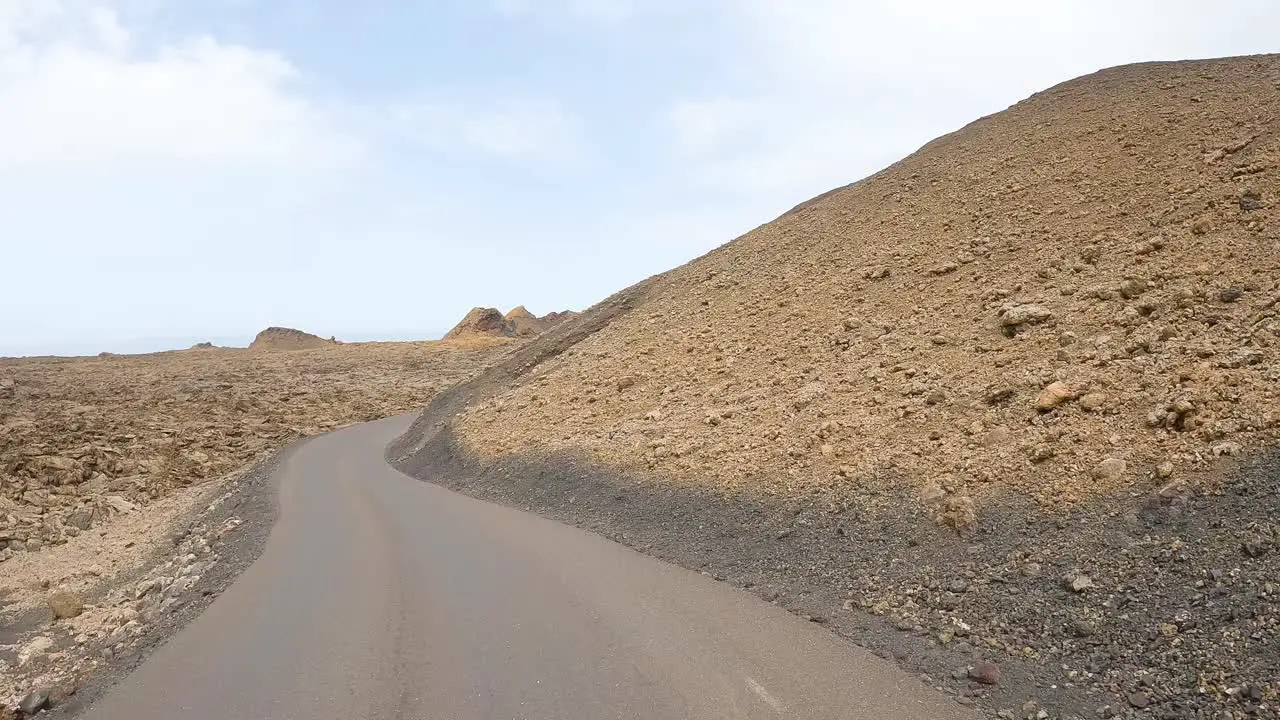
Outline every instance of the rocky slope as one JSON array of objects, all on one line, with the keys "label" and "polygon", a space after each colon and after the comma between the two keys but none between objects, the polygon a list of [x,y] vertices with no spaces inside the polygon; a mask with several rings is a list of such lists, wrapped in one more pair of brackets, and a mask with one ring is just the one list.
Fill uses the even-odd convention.
[{"label": "rocky slope", "polygon": [[1216,457],[1262,446],[1280,432],[1276,354],[1280,325],[1276,190],[1280,159],[1275,57],[1214,62],[1142,65],[1113,69],[1056,87],[942,139],[881,173],[816,200],[657,281],[642,306],[541,369],[537,375],[469,414],[463,433],[493,451],[572,448],[610,462],[646,468],[685,481],[787,493],[814,487],[866,488],[888,472],[916,485],[928,502],[987,497],[1014,490],[1052,505],[1069,505],[1113,488],[1187,477]]},{"label": "rocky slope", "polygon": [[[464,403],[444,434],[424,425],[398,449],[402,466],[423,468],[430,463],[415,447],[455,448],[473,479],[455,481],[472,493],[554,509],[553,514],[659,549],[662,528],[684,533],[671,558],[729,576],[798,610],[832,591],[835,599],[815,612],[828,618],[868,613],[928,645],[1011,668],[1025,666],[1026,686],[1047,697],[1077,687],[1076,712],[1168,717],[1274,716],[1280,660],[1267,640],[1279,620],[1267,577],[1280,568],[1271,549],[1280,532],[1263,508],[1278,491],[1270,464],[1244,474],[1226,471],[1230,456],[1259,457],[1280,435],[1280,126],[1280,56],[1117,67],[1059,85],[938,140],[872,177],[825,194],[694,262],[644,283],[567,325],[599,325],[575,338],[560,330],[539,338]],[[958,693],[1000,699],[961,670]]]}]

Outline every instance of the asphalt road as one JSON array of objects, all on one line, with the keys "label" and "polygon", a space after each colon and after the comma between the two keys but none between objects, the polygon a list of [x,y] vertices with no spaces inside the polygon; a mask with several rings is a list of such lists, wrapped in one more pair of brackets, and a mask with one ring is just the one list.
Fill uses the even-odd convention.
[{"label": "asphalt road", "polygon": [[402,475],[383,462],[383,447],[408,426],[409,418],[395,418],[350,428],[312,440],[280,467],[281,515],[262,556],[203,613],[81,716],[93,720],[355,720],[548,720],[789,718],[867,720],[944,720],[979,717],[886,662],[779,608],[702,575],[661,562],[586,532],[522,512],[472,499]]}]

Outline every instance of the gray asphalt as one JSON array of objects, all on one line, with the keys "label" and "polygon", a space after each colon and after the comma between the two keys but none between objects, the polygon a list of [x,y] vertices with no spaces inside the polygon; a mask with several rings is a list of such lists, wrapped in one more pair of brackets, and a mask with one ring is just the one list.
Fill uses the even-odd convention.
[{"label": "gray asphalt", "polygon": [[83,715],[92,720],[353,720],[549,720],[786,718],[868,720],[943,720],[979,717],[887,662],[798,617],[712,579],[642,555],[601,537],[526,513],[468,498],[400,474],[383,462],[383,447],[406,428],[409,418],[393,418],[318,437],[291,456],[279,469],[281,515],[262,555],[221,597]]}]

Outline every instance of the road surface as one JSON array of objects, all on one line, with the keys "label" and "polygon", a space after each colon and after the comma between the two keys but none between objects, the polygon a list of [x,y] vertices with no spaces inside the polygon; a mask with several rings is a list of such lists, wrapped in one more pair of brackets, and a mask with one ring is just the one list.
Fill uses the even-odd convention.
[{"label": "road surface", "polygon": [[941,720],[978,717],[889,663],[747,593],[640,554],[592,534],[517,510],[478,501],[400,474],[383,461],[383,447],[406,428],[409,418],[391,418],[315,438],[279,467],[281,514],[261,557],[201,615],[83,714],[91,720],[461,720],[754,719]]}]

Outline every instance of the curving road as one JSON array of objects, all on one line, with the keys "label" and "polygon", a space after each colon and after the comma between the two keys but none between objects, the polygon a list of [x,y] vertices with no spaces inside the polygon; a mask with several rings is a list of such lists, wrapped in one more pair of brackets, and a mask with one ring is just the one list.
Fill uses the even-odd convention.
[{"label": "curving road", "polygon": [[526,513],[471,499],[400,474],[383,462],[383,447],[407,427],[409,418],[393,418],[324,435],[299,448],[280,468],[281,516],[261,557],[201,615],[83,715],[93,720],[352,720],[549,720],[781,718],[871,720],[942,720],[978,717],[886,662],[787,612],[704,576],[651,559],[603,538]]}]

